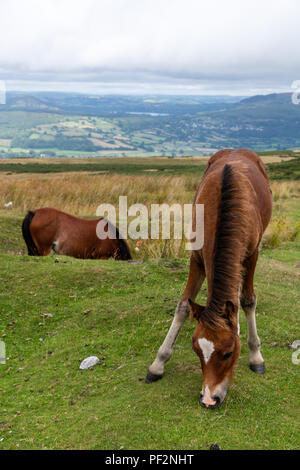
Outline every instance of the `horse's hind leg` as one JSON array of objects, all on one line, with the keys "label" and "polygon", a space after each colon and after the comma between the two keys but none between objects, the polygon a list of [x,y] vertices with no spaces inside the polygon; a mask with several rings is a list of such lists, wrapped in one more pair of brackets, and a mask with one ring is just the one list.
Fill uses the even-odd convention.
[{"label": "horse's hind leg", "polygon": [[245,268],[246,268],[241,295],[241,305],[246,315],[248,327],[248,345],[250,349],[250,368],[254,373],[263,374],[265,371],[264,360],[260,351],[260,340],[257,333],[255,312],[256,306],[256,297],[253,284],[256,264],[258,256],[258,250],[252,256],[248,258],[245,264]]},{"label": "horse's hind leg", "polygon": [[[50,254],[52,247],[52,245],[48,243],[44,243],[37,241],[37,236],[36,238],[35,236],[34,241],[38,250],[39,256],[47,256]],[[34,238],[34,235],[33,236]]]},{"label": "horse's hind leg", "polygon": [[177,306],[171,326],[163,343],[159,349],[156,358],[149,368],[145,383],[150,383],[158,380],[163,377],[165,363],[169,360],[172,354],[174,346],[180,330],[186,319],[189,315],[190,310],[188,303],[188,298],[195,300],[205,278],[205,271],[202,264],[195,260],[194,256],[192,254],[190,264],[190,268],[188,280],[185,290]]},{"label": "horse's hind leg", "polygon": [[50,254],[52,247],[52,241],[53,240],[49,239],[49,236],[45,236],[45,229],[40,227],[38,223],[37,223],[34,218],[30,228],[31,236],[36,247],[38,251],[38,256],[47,256]]},{"label": "horse's hind leg", "polygon": [[33,235],[34,241],[36,246],[38,250],[39,256],[47,256],[50,254],[52,247],[52,245],[47,243],[42,243],[37,241],[37,237],[34,237],[34,235]]}]

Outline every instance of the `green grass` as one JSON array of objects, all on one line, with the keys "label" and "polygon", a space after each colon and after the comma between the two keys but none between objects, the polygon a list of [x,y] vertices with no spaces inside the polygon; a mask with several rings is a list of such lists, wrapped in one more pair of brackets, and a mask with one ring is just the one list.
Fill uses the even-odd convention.
[{"label": "green grass", "polygon": [[[26,159],[21,159],[19,163],[10,163],[6,162],[0,164],[0,172],[25,173],[53,173],[83,171],[91,172],[106,171],[110,173],[129,174],[144,174],[148,170],[157,170],[152,174],[177,175],[182,175],[186,174],[195,175],[201,177],[206,167],[206,163],[201,162],[187,158],[181,159],[167,159],[163,160],[154,158],[124,158],[98,159],[81,163],[64,162],[60,163],[52,163],[40,161],[30,161],[26,162]],[[270,180],[300,180],[300,158],[296,157],[291,160],[279,163],[267,163],[266,166]]]},{"label": "green grass", "polygon": [[8,214],[2,215],[0,212],[0,228],[1,226],[0,235],[0,252],[5,253],[12,251],[16,252],[21,251],[26,252],[26,247],[21,234],[21,228],[22,222],[24,217],[18,216],[12,214]]},{"label": "green grass", "polygon": [[[266,366],[266,375],[257,376],[248,369],[248,353],[245,319],[241,314],[241,356],[225,403],[218,410],[205,410],[199,406],[198,397],[202,382],[199,361],[191,348],[191,338],[194,326],[187,322],[183,329],[162,381],[148,386],[142,381],[171,322],[175,306],[187,280],[188,260],[164,261],[150,261],[134,266],[124,262],[79,260],[62,257],[35,258],[5,254],[8,248],[20,249],[23,242],[10,240],[5,247],[1,243],[0,274],[2,289],[0,300],[0,338],[6,342],[8,360],[6,365],[0,365],[0,431],[0,449],[140,449],[207,449],[212,442],[217,442],[222,449],[299,449],[297,399],[299,388],[299,367],[291,363],[292,352],[288,347],[295,339],[299,339],[300,270],[282,263],[290,264],[289,251],[282,254],[280,263],[272,258],[275,249],[261,252],[255,283],[258,297],[257,320]],[[101,362],[93,370],[81,371],[77,368],[83,358],[96,354]],[[7,232],[14,231],[13,220],[7,220]],[[205,286],[199,299],[205,302]],[[2,243],[7,234],[1,236]],[[2,217],[1,228],[5,225]]]},{"label": "green grass", "polygon": [[[281,243],[276,249],[262,249],[254,281],[258,299],[257,322],[266,368],[265,376],[254,375],[248,368],[249,355],[245,318],[241,312],[241,354],[225,403],[217,410],[206,410],[199,406],[198,397],[202,382],[200,362],[190,347],[194,326],[188,321],[182,330],[173,355],[166,367],[165,378],[148,386],[143,379],[171,323],[176,304],[184,288],[188,273],[188,259],[148,260],[142,264],[130,264],[126,262],[81,260],[53,255],[43,258],[19,255],[26,252],[21,233],[22,214],[10,209],[0,209],[0,340],[5,340],[8,358],[5,365],[0,364],[0,449],[208,449],[211,442],[217,442],[222,449],[299,449],[299,366],[292,363],[292,351],[288,346],[300,338],[299,316],[300,294],[300,249],[299,240]],[[150,167],[171,174],[203,172],[204,165],[187,159],[163,162],[153,159],[115,160],[83,164],[87,171],[93,171],[92,164],[103,171],[106,164],[113,171],[139,173]],[[287,192],[276,203],[275,214],[290,217],[294,224],[299,220],[299,198],[290,195],[291,185],[287,182]],[[89,355],[97,355],[101,361],[93,370],[79,371],[79,363]],[[49,168],[45,163],[25,163],[26,171]],[[205,284],[197,300],[203,304],[207,298]],[[64,171],[78,169],[79,164],[63,163]],[[293,178],[286,169],[292,162],[286,161],[281,174]],[[49,164],[50,171],[56,171],[55,164]]]},{"label": "green grass", "polygon": [[158,174],[170,175],[193,174],[198,174],[199,178],[203,174],[206,164],[195,161],[185,161],[173,162],[168,159],[164,162],[159,159],[143,159],[139,158],[123,159],[107,159],[99,162],[75,163],[64,162],[62,163],[44,163],[40,162],[4,163],[0,163],[0,171],[4,172],[21,173],[56,173],[63,172],[86,171],[90,172],[107,171],[111,173],[128,174],[145,174],[144,172],[148,170],[156,169]]},{"label": "green grass", "polygon": [[[300,263],[300,241],[296,242],[286,242],[281,245],[275,249],[271,249],[265,248],[263,250],[263,255],[268,258],[274,260],[278,261],[286,265],[293,266]],[[300,268],[299,273],[300,275]]]},{"label": "green grass", "polygon": [[277,163],[271,163],[266,165],[268,175],[271,180],[300,180],[300,158],[299,156],[290,160]]}]

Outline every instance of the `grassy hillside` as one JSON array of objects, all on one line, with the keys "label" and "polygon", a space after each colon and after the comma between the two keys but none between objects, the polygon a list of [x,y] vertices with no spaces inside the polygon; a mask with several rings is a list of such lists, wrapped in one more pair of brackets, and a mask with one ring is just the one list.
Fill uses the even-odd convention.
[{"label": "grassy hillside", "polygon": [[[134,262],[78,260],[52,254],[47,258],[27,257],[21,234],[21,223],[27,208],[50,205],[87,217],[94,216],[97,205],[103,201],[117,204],[119,194],[128,194],[128,204],[139,201],[148,207],[152,203],[192,202],[201,171],[179,175],[179,171],[185,164],[185,160],[179,160],[174,174],[168,166],[165,173],[152,171],[139,174],[106,174],[83,171],[58,173],[0,173],[0,340],[5,341],[8,357],[6,364],[0,364],[0,449],[208,449],[211,442],[217,442],[222,449],[299,449],[297,396],[299,388],[299,365],[293,365],[291,344],[300,337],[299,315],[300,295],[300,228],[299,181],[272,181],[274,216],[266,235],[257,268],[255,286],[258,298],[257,321],[266,367],[265,376],[256,376],[248,368],[249,355],[245,319],[241,313],[241,333],[242,351],[226,401],[218,410],[205,410],[199,405],[198,398],[202,380],[199,360],[190,347],[194,326],[187,321],[178,340],[173,356],[167,365],[164,379],[150,386],[144,383],[146,372],[171,323],[177,301],[186,283],[188,271],[188,253],[171,240],[166,244],[154,240],[143,243],[138,253],[133,250],[136,241],[130,241]],[[101,361],[93,370],[79,371],[79,363],[89,355],[97,355]],[[286,175],[291,161],[286,161],[277,175]],[[197,300],[205,302],[206,288],[205,284]],[[12,208],[3,208],[7,201],[13,201]]]},{"label": "grassy hillside", "polygon": [[[257,270],[256,287],[259,300],[257,322],[267,369],[265,376],[257,376],[248,369],[248,355],[245,320],[241,319],[242,352],[226,402],[219,410],[203,410],[198,403],[201,380],[199,361],[191,349],[192,324],[187,323],[178,341],[173,357],[168,364],[164,380],[148,386],[142,380],[171,322],[175,306],[187,278],[187,261],[149,261],[140,265],[118,262],[82,261],[60,257],[58,264],[53,256],[43,259],[1,254],[0,259],[0,275],[2,284],[0,326],[1,337],[6,342],[8,362],[0,367],[1,380],[0,391],[1,396],[0,445],[1,449],[63,449],[74,448],[85,449],[134,448],[207,449],[211,442],[217,442],[222,449],[293,449],[299,446],[297,428],[298,418],[294,400],[299,390],[298,366],[292,364],[289,346],[300,335],[297,306],[300,302],[299,275],[297,271],[262,255]],[[98,355],[101,363],[92,370],[82,371],[78,369],[80,362],[89,355]],[[205,300],[205,288],[200,299]]]}]

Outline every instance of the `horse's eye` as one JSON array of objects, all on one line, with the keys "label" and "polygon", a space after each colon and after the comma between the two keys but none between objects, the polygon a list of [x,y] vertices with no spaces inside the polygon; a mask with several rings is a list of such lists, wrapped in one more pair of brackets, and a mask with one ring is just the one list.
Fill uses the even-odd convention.
[{"label": "horse's eye", "polygon": [[229,352],[223,355],[223,359],[226,360],[230,358],[232,354],[232,350],[231,352]]}]

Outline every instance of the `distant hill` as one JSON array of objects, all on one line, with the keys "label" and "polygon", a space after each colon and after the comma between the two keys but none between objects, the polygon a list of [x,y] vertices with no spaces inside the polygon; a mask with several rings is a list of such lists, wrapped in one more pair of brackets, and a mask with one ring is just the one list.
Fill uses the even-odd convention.
[{"label": "distant hill", "polygon": [[291,97],[291,93],[279,93],[281,94],[271,93],[273,94],[263,95],[257,95],[242,99],[240,103],[244,105],[251,104],[257,105],[262,104],[262,105],[273,104],[287,105],[292,104]]},{"label": "distant hill", "polygon": [[6,105],[3,107],[6,109],[10,109],[12,110],[19,109],[31,111],[40,111],[55,112],[59,110],[56,106],[52,106],[48,104],[44,101],[36,97],[27,94],[17,95],[12,95],[8,94],[7,99]]},{"label": "distant hill", "polygon": [[25,93],[11,92],[7,92],[7,104],[1,106],[0,110],[11,110],[16,108],[32,110],[47,110],[50,112],[61,112],[73,114],[75,113],[99,116],[126,116],[131,113],[164,114],[193,114],[199,112],[221,109],[224,105],[228,105],[240,101],[243,97],[219,96],[175,96],[153,95],[138,96],[132,95],[128,96],[124,95],[87,95],[78,93],[38,92]]},{"label": "distant hill", "polygon": [[292,103],[291,93],[283,93],[249,97],[242,100],[238,103],[233,104],[225,109],[215,112],[207,113],[207,117],[218,129],[222,130],[222,142],[227,141],[233,143],[237,140],[241,144],[262,150],[265,148],[292,148],[299,147],[300,143],[300,107]]}]

